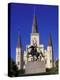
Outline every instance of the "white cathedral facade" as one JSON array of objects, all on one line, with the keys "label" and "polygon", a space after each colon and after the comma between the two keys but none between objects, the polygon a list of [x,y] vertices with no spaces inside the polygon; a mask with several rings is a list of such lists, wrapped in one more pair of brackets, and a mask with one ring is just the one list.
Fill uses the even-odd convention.
[{"label": "white cathedral facade", "polygon": [[18,37],[18,43],[16,49],[16,64],[19,70],[20,69],[24,69],[27,67],[25,66],[28,62],[41,61],[39,62],[44,61],[45,63],[45,68],[48,68],[49,69],[53,67],[53,48],[52,43],[51,36],[50,34],[48,44],[46,49],[45,50],[44,44],[41,44],[39,38],[40,40],[39,36],[40,38],[39,32],[38,34],[37,23],[36,16],[34,15],[33,19],[32,30],[30,38],[30,44],[28,45],[26,45],[26,50],[24,51],[22,51],[22,49],[20,37]]}]

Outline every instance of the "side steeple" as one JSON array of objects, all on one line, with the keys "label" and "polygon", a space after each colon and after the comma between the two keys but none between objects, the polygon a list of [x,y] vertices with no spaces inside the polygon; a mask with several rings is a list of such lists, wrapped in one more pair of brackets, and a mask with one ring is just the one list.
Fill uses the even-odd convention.
[{"label": "side steeple", "polygon": [[19,38],[21,38],[18,34],[18,37],[17,48],[21,48],[22,47],[21,43],[21,39]]},{"label": "side steeple", "polygon": [[23,69],[23,55],[21,43],[21,39],[19,35],[18,36],[18,40],[16,50],[16,64],[18,68],[19,69]]},{"label": "side steeple", "polygon": [[47,59],[46,68],[53,68],[54,66],[54,62],[53,64],[54,59],[53,50],[52,39],[51,34],[50,32],[49,37],[47,49]]},{"label": "side steeple", "polygon": [[48,46],[52,46],[52,39],[51,34],[49,35]]},{"label": "side steeple", "polygon": [[37,25],[37,21],[35,13],[35,8],[34,10],[34,14],[32,27],[32,33],[38,33]]}]

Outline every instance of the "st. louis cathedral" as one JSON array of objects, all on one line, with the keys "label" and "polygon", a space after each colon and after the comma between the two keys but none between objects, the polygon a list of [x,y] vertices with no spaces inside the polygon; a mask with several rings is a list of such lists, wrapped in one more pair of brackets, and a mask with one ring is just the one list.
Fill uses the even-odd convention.
[{"label": "st. louis cathedral", "polygon": [[37,73],[46,72],[46,68],[51,69],[53,66],[53,48],[51,34],[49,37],[49,41],[47,41],[48,43],[47,47],[45,50],[44,44],[41,44],[39,38],[40,37],[39,34],[37,27],[39,27],[37,25],[37,21],[36,16],[34,13],[32,28],[32,30],[30,38],[30,44],[28,45],[27,43],[26,48],[26,49],[24,52],[21,45],[21,40],[19,36],[18,38],[18,42],[16,48],[16,64],[19,70],[20,69],[25,69],[27,75],[28,74],[33,73]]}]

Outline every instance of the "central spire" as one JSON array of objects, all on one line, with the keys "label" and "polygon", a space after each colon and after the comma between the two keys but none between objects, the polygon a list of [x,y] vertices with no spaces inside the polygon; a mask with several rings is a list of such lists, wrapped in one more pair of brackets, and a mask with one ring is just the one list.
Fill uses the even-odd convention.
[{"label": "central spire", "polygon": [[34,14],[32,27],[32,33],[38,33],[37,25],[37,21],[35,13],[35,7],[34,10]]}]

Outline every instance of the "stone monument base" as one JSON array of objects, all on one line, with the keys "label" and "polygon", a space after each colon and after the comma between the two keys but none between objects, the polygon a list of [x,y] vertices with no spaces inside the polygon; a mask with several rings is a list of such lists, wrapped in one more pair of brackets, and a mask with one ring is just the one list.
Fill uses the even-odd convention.
[{"label": "stone monument base", "polygon": [[31,74],[38,73],[42,73],[46,72],[45,63],[44,61],[39,62],[41,61],[30,61],[32,62],[28,62],[25,66],[26,66],[25,73],[26,74]]}]

